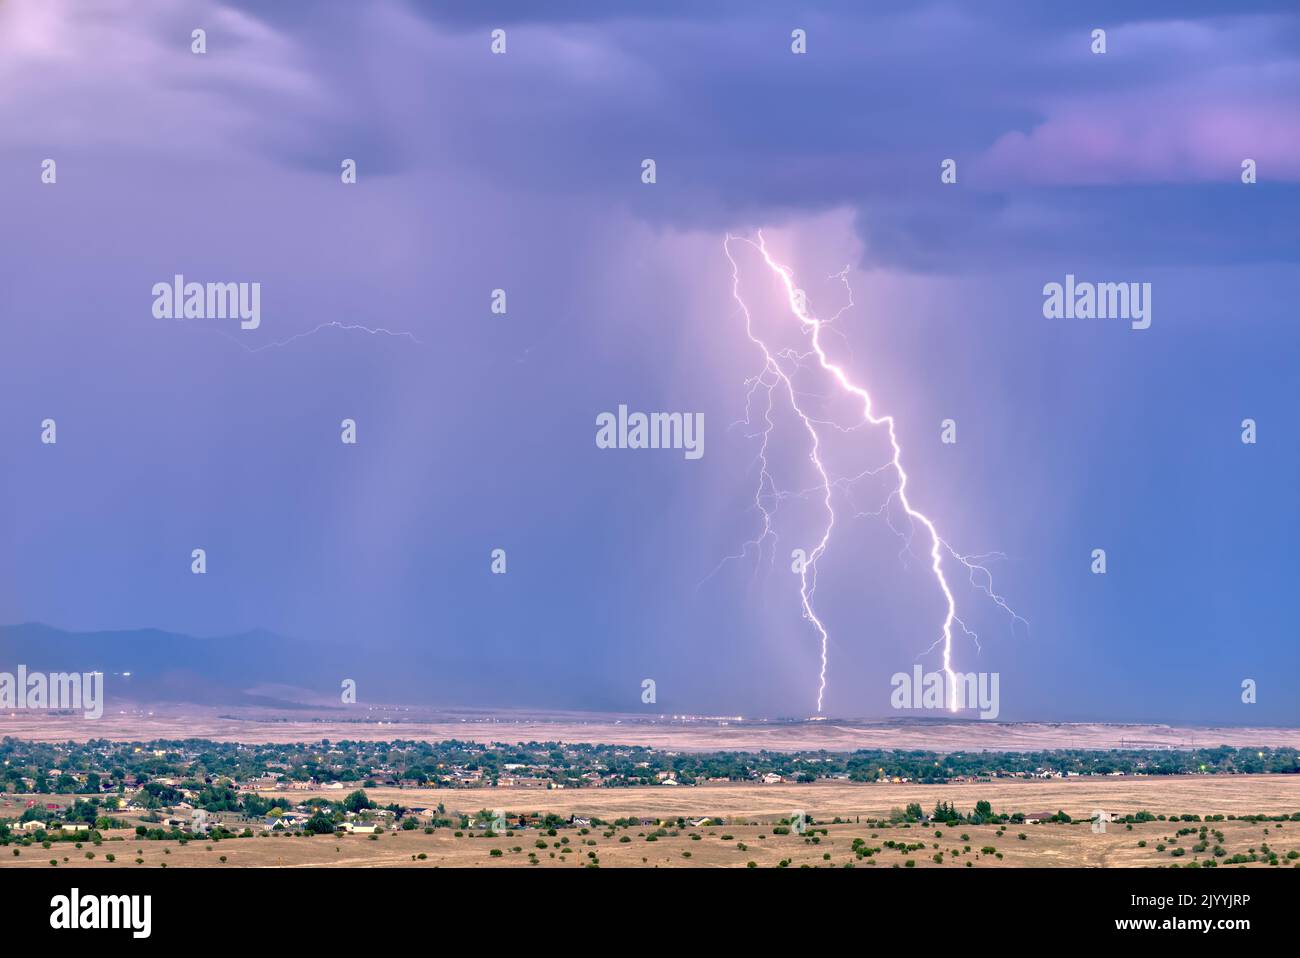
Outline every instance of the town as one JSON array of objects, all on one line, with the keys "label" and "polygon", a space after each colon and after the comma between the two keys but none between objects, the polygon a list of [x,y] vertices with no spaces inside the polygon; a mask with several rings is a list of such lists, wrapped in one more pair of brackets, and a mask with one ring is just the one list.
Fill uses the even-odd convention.
[{"label": "town", "polygon": [[[869,843],[883,829],[957,829],[963,840],[938,859],[1001,866],[1008,853],[992,844],[1021,827],[1011,864],[1093,854],[1093,846],[1079,843],[1098,823],[1136,833],[1117,854],[1179,858],[1179,837],[1198,834],[1190,865],[1294,863],[1300,852],[1254,841],[1300,819],[1289,799],[1300,756],[1294,748],[945,753],[877,750],[846,752],[679,752],[636,746],[537,742],[509,745],[458,741],[319,741],[290,744],[221,743],[202,739],[36,743],[8,737],[0,741],[0,846],[12,848],[3,864],[30,865],[25,849],[52,855],[47,864],[112,864],[135,841],[133,863],[167,865],[200,864],[208,853],[219,863],[320,864],[332,856],[352,862],[462,864],[517,857],[520,864],[675,865],[706,851],[721,864],[815,865],[830,860],[835,835],[857,835],[844,863],[872,864],[886,847],[906,856],[923,847],[914,841]],[[1259,800],[1215,809],[1197,789],[1212,781],[1244,787]],[[330,846],[240,841],[227,850],[225,839],[301,838],[333,835]],[[1163,806],[1150,812],[1139,797],[1114,791],[1129,781]],[[1071,814],[1041,798],[1043,788],[1060,797]],[[1277,796],[1257,791],[1268,780],[1285,787]],[[695,844],[716,836],[731,852]],[[509,842],[528,832],[535,851]],[[1100,805],[1077,790],[1111,796]],[[638,852],[629,842],[654,846]]]},{"label": "town", "polygon": [[195,739],[125,743],[109,741],[42,743],[6,737],[0,741],[0,792],[136,795],[149,784],[159,788],[220,788],[240,796],[262,791],[373,788],[559,788],[659,786],[687,786],[703,783],[806,783],[822,780],[932,784],[1014,778],[1063,778],[1085,776],[1300,773],[1300,750],[1293,748],[1237,748],[1224,746],[1185,750],[1057,750],[1037,752],[937,752],[917,750],[860,750],[852,752],[679,752],[638,746],[539,742],[511,745],[457,741],[319,741],[293,744],[244,744]]}]

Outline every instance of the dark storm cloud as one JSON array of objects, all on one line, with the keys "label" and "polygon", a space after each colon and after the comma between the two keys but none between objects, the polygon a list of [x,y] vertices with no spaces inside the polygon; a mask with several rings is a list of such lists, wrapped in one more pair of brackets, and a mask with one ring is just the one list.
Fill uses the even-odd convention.
[{"label": "dark storm cloud", "polygon": [[[370,172],[469,171],[512,191],[571,194],[630,210],[651,222],[710,229],[847,205],[857,209],[872,262],[922,270],[973,270],[1003,257],[1032,258],[1066,252],[1080,259],[1152,263],[1241,258],[1295,259],[1296,247],[1287,225],[1299,212],[1295,190],[1276,183],[1300,179],[1300,123],[1292,107],[1300,90],[1300,18],[1287,4],[1236,5],[1228,18],[1213,4],[1089,5],[832,4],[797,8],[763,3],[414,4],[371,9],[365,16],[343,4],[243,8],[291,36],[327,93],[313,128],[263,129],[263,143],[281,162],[314,166],[335,155],[363,152]],[[1106,224],[1125,214],[1137,183],[1166,184],[1139,227],[1118,233]],[[1242,157],[1258,159],[1265,202],[1246,201],[1234,191]],[[1248,252],[1215,240],[1224,221],[1250,226],[1257,241]],[[941,188],[938,164],[949,156],[959,163],[959,186]],[[646,191],[637,179],[646,156],[658,162],[658,185]],[[1106,27],[1110,51],[1100,58],[1088,50],[1092,27]],[[808,30],[809,54],[792,55],[788,34],[794,25]],[[488,31],[507,29],[509,55],[488,54]]]},{"label": "dark storm cloud", "polygon": [[[861,253],[852,309],[835,347],[899,423],[917,495],[961,548],[1004,550],[998,583],[1034,626],[1026,641],[988,608],[985,652],[962,647],[962,664],[1005,671],[1006,717],[1297,722],[1291,586],[1296,576],[1293,276],[1297,250],[1297,14],[1284,5],[1056,4],[533,3],[529,5],[28,0],[0,4],[0,200],[7,227],[0,286],[0,485],[0,620],[92,629],[154,626],[208,636],[260,628],[344,645],[433,702],[640,708],[640,680],[658,678],[661,708],[807,714],[818,652],[778,559],[769,583],[739,562],[701,589],[701,578],[754,533],[754,443],[736,427],[758,359],[741,326],[720,234],[761,227],[810,285]],[[829,702],[838,714],[882,714],[891,674],[933,643],[937,594],[884,527],[855,526],[826,570],[826,610],[836,621]],[[699,464],[596,449],[592,417],[621,403],[708,414],[710,453]],[[264,283],[265,324],[249,334],[151,316],[150,286],[177,274]],[[1045,319],[1041,285],[1097,265],[1103,278],[1156,284],[1153,330]],[[1255,715],[1236,698],[1240,677],[1276,674]],[[781,315],[760,264],[747,263],[745,294]],[[343,332],[320,324],[360,323],[411,332],[418,340]],[[1091,579],[1086,556],[1099,544],[1116,560],[1108,580]],[[962,444],[940,445],[937,424],[960,416]],[[488,549],[509,548],[510,576],[487,572]],[[1258,448],[1237,441],[1243,416],[1262,424]],[[361,423],[357,448],[338,442],[342,416]],[[210,575],[190,575],[190,549],[209,549]],[[510,316],[489,313],[489,292],[509,288]],[[1259,160],[1260,184],[1239,183],[1241,157]],[[491,56],[488,32],[508,29],[509,55]],[[58,158],[58,186],[39,182],[41,158]],[[942,158],[959,160],[958,185],[938,183]],[[1094,25],[1108,29],[1109,53],[1087,52]],[[794,25],[810,31],[806,57],[788,50]],[[58,446],[37,441],[44,417],[58,418]],[[190,29],[208,29],[209,53],[190,54]],[[643,157],[660,163],[654,188],[638,181]],[[358,184],[340,184],[342,158],[358,160]],[[782,455],[807,462],[797,435]]]}]

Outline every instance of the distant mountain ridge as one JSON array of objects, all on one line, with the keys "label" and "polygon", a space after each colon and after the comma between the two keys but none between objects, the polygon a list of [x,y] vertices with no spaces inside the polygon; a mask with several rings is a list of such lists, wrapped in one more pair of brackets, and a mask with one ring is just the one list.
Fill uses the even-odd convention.
[{"label": "distant mountain ridge", "polygon": [[[0,627],[0,671],[13,672],[20,663],[33,672],[104,672],[107,697],[143,702],[181,702],[217,705],[257,705],[291,707],[304,700],[338,695],[342,666],[337,651],[259,629],[227,636],[204,638],[156,629],[73,632],[34,622]],[[248,690],[267,685],[303,690],[304,696],[291,700],[257,694]]]}]

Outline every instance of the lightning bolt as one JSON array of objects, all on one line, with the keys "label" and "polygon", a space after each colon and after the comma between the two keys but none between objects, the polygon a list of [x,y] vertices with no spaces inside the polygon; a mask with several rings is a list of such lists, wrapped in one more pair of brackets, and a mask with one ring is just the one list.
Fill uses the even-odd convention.
[{"label": "lightning bolt", "polygon": [[[788,497],[820,496],[826,515],[817,544],[800,567],[800,600],[803,617],[812,624],[821,642],[817,712],[822,711],[827,675],[829,632],[814,608],[819,562],[827,550],[836,524],[834,490],[842,490],[851,501],[852,487],[862,479],[888,473],[896,477],[892,490],[876,512],[857,511],[855,516],[880,516],[904,540],[903,553],[910,551],[914,527],[921,526],[929,542],[930,570],[947,606],[938,637],[924,655],[942,645],[943,668],[948,680],[950,710],[957,711],[957,678],[952,666],[954,626],[979,646],[979,638],[957,614],[957,604],[945,570],[945,556],[966,569],[971,584],[1012,617],[1012,621],[1027,624],[995,589],[992,575],[984,562],[1005,557],[1000,553],[961,555],[942,538],[934,521],[913,504],[908,494],[908,478],[892,415],[877,415],[869,392],[852,381],[841,365],[831,361],[823,345],[822,333],[854,303],[847,269],[828,278],[842,280],[849,300],[830,320],[820,320],[811,314],[789,268],[773,260],[760,230],[756,240],[726,234],[723,249],[732,268],[732,293],[745,322],[747,337],[764,355],[762,372],[746,381],[745,423],[752,425],[754,398],[761,390],[765,395],[761,430],[750,435],[762,437],[758,453],[759,477],[754,503],[761,518],[760,534],[743,545],[739,555],[725,557],[723,562],[744,557],[753,548],[761,560],[765,542],[770,544],[774,561],[776,539],[775,516],[781,502]],[[775,350],[755,332],[752,314],[740,292],[740,268],[732,252],[732,243],[745,243],[757,250],[785,288],[789,308],[812,347],[805,353],[790,349]],[[809,459],[820,481],[811,489],[788,493],[777,488],[768,460],[768,447],[776,426],[772,411],[777,393],[786,398],[810,439]],[[822,458],[822,438],[818,428],[832,428],[842,433],[885,426],[892,455],[886,463],[853,476],[832,478]],[[860,420],[851,426],[817,418],[807,410],[785,364],[805,369],[812,360],[841,390],[861,403]],[[909,520],[909,532],[895,528],[887,511],[895,500]]]},{"label": "lightning bolt", "polygon": [[311,329],[279,341],[270,342],[257,347],[251,347],[227,333],[222,333],[250,353],[257,353],[266,350],[286,346],[294,342],[309,337],[327,328],[335,328],[345,331],[360,331],[373,336],[382,335],[397,338],[407,338],[417,345],[422,345],[412,332],[394,331],[381,327],[369,327],[359,324],[346,324],[336,321],[322,323]]}]

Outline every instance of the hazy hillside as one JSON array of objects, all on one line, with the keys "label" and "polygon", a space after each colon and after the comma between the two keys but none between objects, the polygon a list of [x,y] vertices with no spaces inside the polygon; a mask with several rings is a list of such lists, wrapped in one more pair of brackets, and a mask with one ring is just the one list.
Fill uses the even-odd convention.
[{"label": "hazy hillside", "polygon": [[337,697],[344,664],[338,650],[328,650],[261,630],[208,639],[153,629],[115,631],[71,632],[38,623],[0,626],[0,671],[14,671],[19,664],[36,671],[103,672],[108,696],[145,702],[166,701],[206,704],[286,704],[290,699],[256,694],[250,690],[270,684],[289,688],[279,694],[295,701]]}]

